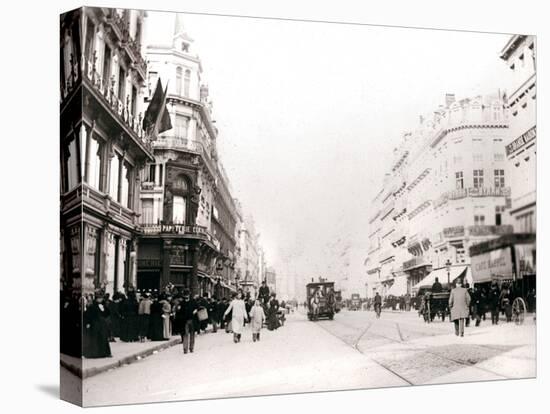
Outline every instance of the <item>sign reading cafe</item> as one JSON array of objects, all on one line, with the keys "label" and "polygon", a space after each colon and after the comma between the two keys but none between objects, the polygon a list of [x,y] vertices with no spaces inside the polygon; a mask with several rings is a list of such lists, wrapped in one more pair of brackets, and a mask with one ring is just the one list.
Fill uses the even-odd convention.
[{"label": "sign reading cafe", "polygon": [[471,262],[472,276],[474,283],[479,283],[491,281],[492,279],[504,277],[508,279],[513,279],[513,266],[511,248],[507,247],[471,257]]}]

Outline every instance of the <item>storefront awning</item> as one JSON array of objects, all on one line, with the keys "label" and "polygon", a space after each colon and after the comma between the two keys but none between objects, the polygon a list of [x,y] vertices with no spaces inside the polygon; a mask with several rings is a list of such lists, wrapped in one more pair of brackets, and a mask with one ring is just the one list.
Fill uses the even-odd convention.
[{"label": "storefront awning", "polygon": [[[431,288],[437,277],[442,285],[447,284],[447,267],[442,267],[444,268],[435,269],[428,275],[413,287],[413,290],[417,291],[422,288]],[[465,277],[464,283],[468,282],[467,281],[468,266],[460,265],[450,266],[449,279],[452,284],[459,276]],[[470,280],[471,278],[471,272],[470,274]]]},{"label": "storefront awning", "polygon": [[395,278],[395,280],[393,284],[387,292],[387,295],[399,296],[404,295],[407,293],[407,277],[399,277]]}]

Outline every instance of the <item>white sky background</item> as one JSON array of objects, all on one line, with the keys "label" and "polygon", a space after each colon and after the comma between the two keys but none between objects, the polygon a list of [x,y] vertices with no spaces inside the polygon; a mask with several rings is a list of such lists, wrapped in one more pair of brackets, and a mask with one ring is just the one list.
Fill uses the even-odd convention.
[{"label": "white sky background", "polygon": [[[484,93],[493,93],[509,84],[511,72],[499,58],[499,53],[510,37],[505,35],[256,19],[181,14],[186,30],[193,39],[192,52],[199,54],[204,68],[203,78],[208,84],[219,131],[218,148],[236,197],[241,200],[245,212],[253,215],[269,262],[281,273],[295,272],[307,278],[322,274],[332,260],[331,253],[335,238],[343,236],[357,249],[366,249],[367,227],[370,201],[380,188],[381,178],[388,168],[392,152],[402,133],[415,127],[421,114],[433,111],[442,103],[446,92],[455,93],[458,98]],[[148,12],[146,43],[172,39],[174,14]]]}]

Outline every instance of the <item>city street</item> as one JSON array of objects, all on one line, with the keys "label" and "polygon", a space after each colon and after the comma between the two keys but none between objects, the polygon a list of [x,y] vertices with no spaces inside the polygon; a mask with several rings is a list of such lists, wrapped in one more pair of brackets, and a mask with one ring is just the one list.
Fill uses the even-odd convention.
[{"label": "city street", "polygon": [[[253,344],[250,331],[246,331],[240,344],[233,344],[231,336],[221,331],[200,335],[196,340],[195,353],[184,355],[181,346],[174,346],[140,361],[84,380],[83,385],[84,406],[148,402],[289,393],[441,383],[533,377],[536,373],[535,325],[531,316],[527,318],[524,325],[502,324],[494,327],[486,320],[479,328],[468,327],[464,338],[453,335],[453,326],[447,322],[424,323],[415,312],[383,312],[380,319],[376,319],[373,312],[361,311],[341,311],[333,321],[323,320],[311,323],[300,310],[289,316],[285,326],[275,331],[262,330],[261,342]],[[62,376],[73,375],[63,369]]]}]

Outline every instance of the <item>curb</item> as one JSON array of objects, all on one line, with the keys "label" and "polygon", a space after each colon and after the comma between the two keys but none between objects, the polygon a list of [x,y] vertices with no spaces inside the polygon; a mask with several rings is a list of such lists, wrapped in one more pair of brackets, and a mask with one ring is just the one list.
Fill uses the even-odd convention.
[{"label": "curb", "polygon": [[76,366],[66,362],[61,359],[60,361],[60,365],[68,370],[75,375],[82,379],[88,378],[113,369],[138,361],[159,351],[172,347],[181,343],[181,338],[175,338],[164,342],[156,346],[149,348],[143,350],[127,356],[121,359],[113,361],[112,363],[99,367],[90,368],[83,370],[82,366]]}]

